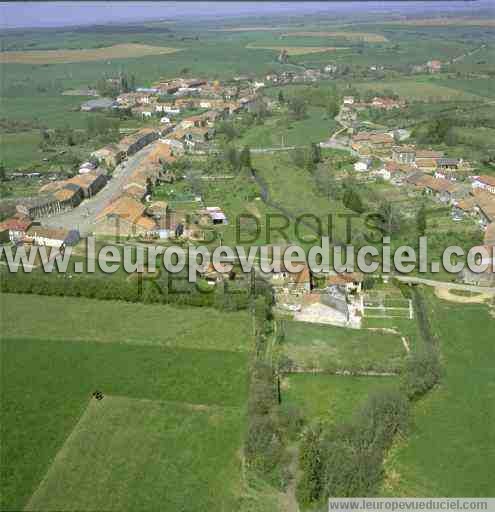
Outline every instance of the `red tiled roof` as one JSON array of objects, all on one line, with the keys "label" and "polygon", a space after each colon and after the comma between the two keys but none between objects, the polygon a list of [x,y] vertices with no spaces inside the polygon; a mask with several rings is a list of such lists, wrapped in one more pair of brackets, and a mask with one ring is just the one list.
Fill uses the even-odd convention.
[{"label": "red tiled roof", "polygon": [[6,219],[6,220],[0,224],[0,231],[8,230],[17,231],[25,231],[29,228],[31,224],[31,220],[27,220],[15,218]]},{"label": "red tiled roof", "polygon": [[495,187],[495,177],[486,175],[481,175],[483,176],[479,176],[477,180],[478,181],[487,185]]},{"label": "red tiled roof", "polygon": [[353,272],[355,273],[341,273],[333,275],[329,275],[326,281],[328,285],[344,285],[349,283],[358,282],[363,282],[363,275],[360,273]]}]

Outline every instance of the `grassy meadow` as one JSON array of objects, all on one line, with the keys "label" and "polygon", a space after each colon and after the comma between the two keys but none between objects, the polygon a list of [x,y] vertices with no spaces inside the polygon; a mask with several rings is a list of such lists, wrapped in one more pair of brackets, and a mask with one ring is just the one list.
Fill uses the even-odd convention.
[{"label": "grassy meadow", "polygon": [[301,322],[289,321],[285,323],[285,338],[282,344],[282,349],[285,355],[299,366],[310,369],[339,370],[377,370],[381,371],[396,370],[400,368],[406,355],[406,351],[398,334],[386,333],[378,331],[359,330]]},{"label": "grassy meadow", "polygon": [[495,375],[493,371],[495,363],[495,346],[493,342],[494,319],[487,305],[453,304],[435,299],[430,291],[427,295],[431,327],[439,339],[441,355],[444,372],[439,386],[414,406],[414,424],[412,434],[405,442],[397,442],[386,462],[386,475],[382,494],[389,496],[493,496],[493,475],[495,471],[495,432],[492,427],[495,421]]},{"label": "grassy meadow", "polygon": [[59,453],[43,481],[27,505],[26,510],[172,510],[205,510],[212,509],[228,512],[235,509],[235,495],[240,477],[240,463],[237,452],[241,434],[239,430],[241,415],[240,410],[215,407],[192,407],[176,403],[108,396],[100,401],[92,399],[82,417]]},{"label": "grassy meadow", "polygon": [[350,419],[355,412],[365,401],[371,392],[388,389],[396,386],[398,380],[394,377],[370,377],[340,376],[324,374],[310,374],[303,373],[286,375],[282,381],[282,402],[298,407],[307,421],[318,420],[334,424],[339,424]]},{"label": "grassy meadow", "polygon": [[245,133],[239,141],[240,146],[249,146],[253,148],[262,148],[277,147],[281,145],[290,146],[303,146],[327,140],[335,130],[336,126],[336,122],[328,116],[324,109],[315,107],[310,107],[305,118],[301,120],[292,120],[285,118],[276,117],[270,118],[261,126],[254,126]]},{"label": "grassy meadow", "polygon": [[[239,484],[237,453],[241,443],[247,386],[247,354],[242,344],[231,350],[223,350],[222,331],[233,339],[247,336],[247,317],[225,315],[222,320],[209,310],[184,308],[180,312],[172,308],[147,306],[134,315],[121,304],[32,296],[3,295],[2,300],[2,399],[3,483],[2,510],[24,508],[43,479],[43,483],[31,503],[35,508],[77,510],[92,506],[98,509],[131,508],[141,499],[148,504],[147,509],[176,510],[180,500],[193,499],[200,503],[211,503],[213,489],[223,486],[225,494],[217,495],[221,502],[230,503]],[[115,409],[103,399],[103,416],[93,415],[92,393],[97,390],[109,397],[120,397]],[[140,457],[134,467],[134,456],[138,450],[138,442],[145,452],[157,455],[145,479],[141,477],[146,459]],[[73,478],[74,466],[84,468],[81,488]],[[105,486],[110,500],[94,495],[94,486]],[[52,485],[63,479],[67,486],[54,493]],[[195,492],[184,491],[184,480],[194,482]],[[160,442],[165,451],[157,452],[155,445]],[[150,494],[148,485],[162,490]],[[223,485],[228,474],[233,485]],[[18,311],[30,311],[21,320]],[[101,450],[107,450],[108,457],[101,457]],[[210,464],[214,455],[219,463]],[[203,448],[205,436],[210,440]],[[168,476],[163,483],[162,471]],[[140,416],[150,419],[143,423]]]},{"label": "grassy meadow", "polygon": [[[66,340],[68,331],[72,340],[110,343],[114,342],[184,349],[219,350],[234,352],[247,352],[251,350],[248,312],[233,312],[228,315],[214,309],[188,308],[159,305],[149,305],[66,297],[46,297],[42,299],[37,295],[4,295],[2,302],[3,335],[7,337],[38,338],[42,332],[44,337],[51,340]],[[18,311],[26,307],[30,312],[29,322],[16,323]],[[58,323],[63,310],[65,327],[62,331]],[[39,309],[40,300],[43,300],[43,308]],[[83,317],[91,321],[82,321]]]}]

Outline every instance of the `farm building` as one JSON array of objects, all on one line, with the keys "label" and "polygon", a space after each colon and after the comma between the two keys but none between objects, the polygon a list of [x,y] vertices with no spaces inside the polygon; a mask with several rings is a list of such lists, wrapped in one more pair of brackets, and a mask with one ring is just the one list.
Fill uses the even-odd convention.
[{"label": "farm building", "polygon": [[15,243],[19,241],[23,240],[28,230],[32,223],[30,219],[26,218],[18,217],[14,217],[3,221],[0,225],[0,232],[7,232],[7,239]]},{"label": "farm building", "polygon": [[89,172],[84,174],[76,176],[67,180],[51,182],[40,189],[41,193],[51,192],[57,199],[61,200],[70,198],[73,195],[77,194],[79,199],[92,197],[94,195],[105,185],[107,180],[106,175],[100,172]]},{"label": "farm building", "polygon": [[444,153],[440,151],[430,150],[416,150],[415,163],[418,168],[425,171],[431,170],[432,171],[436,169],[437,165],[437,160],[444,157]]},{"label": "farm building", "polygon": [[282,262],[280,268],[280,272],[273,272],[267,275],[265,273],[265,278],[271,279],[273,285],[284,293],[296,294],[297,295],[310,293],[313,286],[311,273],[308,265],[304,262],[294,262],[292,263],[294,267],[301,266],[301,270],[297,272],[292,272],[288,270]]},{"label": "farm building", "polygon": [[155,221],[151,218],[145,215],[145,206],[137,200],[129,195],[125,194],[110,204],[97,216],[95,224],[95,234],[109,236],[141,236],[150,237],[155,235],[158,229]]},{"label": "farm building", "polygon": [[66,182],[80,187],[85,198],[89,198],[96,194],[104,187],[107,182],[107,178],[105,174],[96,172],[92,172],[79,176],[73,177]]},{"label": "farm building", "polygon": [[350,313],[348,304],[344,297],[335,296],[325,293],[311,293],[303,296],[301,307],[294,315],[294,320],[298,321],[341,326],[348,326],[350,318]]},{"label": "farm building", "polygon": [[393,146],[392,149],[392,161],[402,164],[406,164],[410,165],[415,162],[416,154],[416,149],[412,146]]},{"label": "farm building", "polygon": [[217,207],[206,207],[204,210],[200,211],[200,215],[201,215],[213,224],[228,224],[228,220],[225,214],[221,208]]},{"label": "farm building", "polygon": [[78,230],[53,229],[37,226],[31,226],[26,234],[26,239],[36,245],[59,248],[63,246],[71,246],[77,244],[80,238]]},{"label": "farm building", "polygon": [[102,148],[91,153],[91,157],[100,163],[104,163],[110,168],[114,168],[121,162],[124,157],[124,153],[120,147],[115,144],[110,144]]},{"label": "farm building", "polygon": [[354,170],[358,172],[366,172],[370,170],[372,162],[372,159],[368,157],[369,158],[362,158],[357,162],[354,165]]},{"label": "farm building", "polygon": [[339,273],[328,275],[326,279],[326,286],[331,287],[336,287],[340,288],[347,293],[360,293],[362,290],[362,285],[364,277],[361,273],[353,272],[355,273]]},{"label": "farm building", "polygon": [[159,136],[158,132],[156,130],[149,128],[144,128],[133,134],[123,138],[119,143],[119,147],[125,157],[129,156],[135,153],[141,149],[155,140],[157,140]]},{"label": "farm building", "polygon": [[106,110],[114,108],[118,106],[118,103],[111,99],[107,98],[100,98],[87,101],[81,105],[81,111],[87,112],[91,112],[101,110]]},{"label": "farm building", "polygon": [[48,193],[25,199],[20,202],[16,205],[17,212],[22,215],[33,218],[40,218],[70,210],[79,204],[83,197],[81,188],[73,186],[58,191],[54,193]]},{"label": "farm building", "polygon": [[495,177],[484,175],[476,177],[473,181],[472,184],[473,189],[477,189],[484,190],[492,194],[495,194]]},{"label": "farm building", "polygon": [[371,103],[371,107],[377,109],[389,110],[397,108],[401,108],[405,106],[405,101],[396,100],[392,98],[388,98],[374,97]]},{"label": "farm building", "polygon": [[433,196],[443,203],[449,204],[453,202],[457,199],[462,199],[467,193],[467,191],[463,191],[462,187],[459,187],[450,181],[442,178],[435,178],[429,175],[418,172],[407,177],[407,182],[413,185],[418,189],[428,194]]}]

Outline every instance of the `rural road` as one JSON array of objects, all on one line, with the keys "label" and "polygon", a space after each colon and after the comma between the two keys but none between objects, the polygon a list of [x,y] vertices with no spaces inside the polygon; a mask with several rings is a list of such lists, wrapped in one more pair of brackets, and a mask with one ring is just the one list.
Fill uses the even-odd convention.
[{"label": "rural road", "polygon": [[71,211],[54,215],[41,219],[42,225],[47,227],[69,229],[78,229],[82,236],[86,236],[94,231],[94,225],[96,217],[109,203],[120,196],[125,182],[141,162],[153,149],[157,143],[152,143],[133,155],[116,167],[111,178],[103,189],[93,197],[84,201],[78,206]]},{"label": "rural road", "polygon": [[458,290],[470,292],[484,293],[495,294],[495,287],[487,287],[472,285],[439,281],[411,276],[403,276],[395,275],[394,278],[401,282],[415,284],[422,284],[427,286],[431,286],[437,288],[442,288],[452,290]]}]

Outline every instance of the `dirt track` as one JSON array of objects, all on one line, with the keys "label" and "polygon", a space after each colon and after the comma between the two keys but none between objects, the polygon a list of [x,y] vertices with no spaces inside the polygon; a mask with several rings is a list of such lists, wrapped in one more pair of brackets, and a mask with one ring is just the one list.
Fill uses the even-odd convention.
[{"label": "dirt track", "polygon": [[493,298],[493,295],[488,293],[477,293],[471,296],[464,296],[453,293],[449,289],[442,287],[435,287],[434,291],[436,296],[441,299],[456,303],[473,304],[479,304],[487,301]]}]

